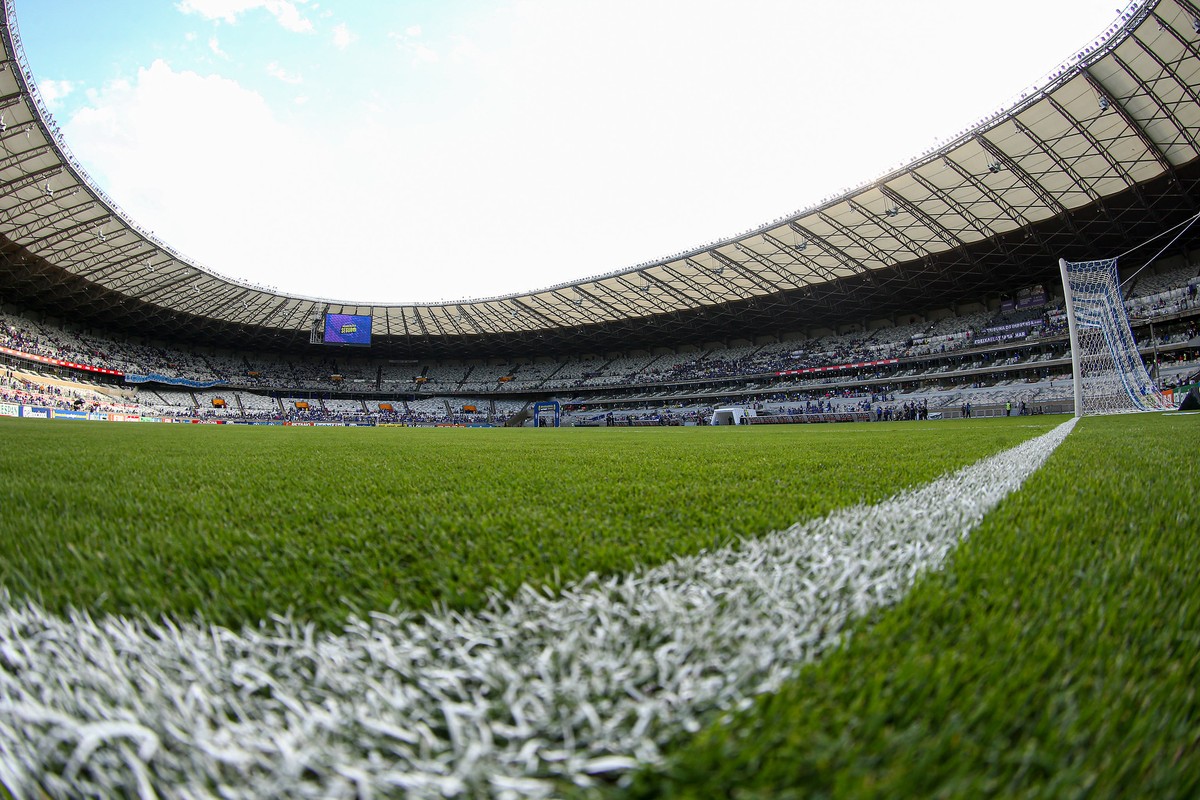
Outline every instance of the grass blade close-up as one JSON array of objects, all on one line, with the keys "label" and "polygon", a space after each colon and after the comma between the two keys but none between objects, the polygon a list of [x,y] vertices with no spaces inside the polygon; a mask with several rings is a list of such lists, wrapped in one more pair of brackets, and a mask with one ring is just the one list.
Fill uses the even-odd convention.
[{"label": "grass blade close-up", "polygon": [[638,774],[631,789],[612,793],[623,798],[980,797],[1196,797],[1200,792],[1200,554],[1200,473],[1192,465],[1200,439],[1196,416],[1142,415],[1085,419],[1023,490],[1009,497],[951,558],[945,571],[928,574],[898,606],[860,623],[848,645],[804,669],[780,691],[759,699],[753,707],[709,727],[669,756],[667,764]]},{"label": "grass blade close-up", "polygon": [[[273,429],[199,426],[32,424],[0,419],[0,506],[21,512],[0,514],[0,585],[60,612],[69,609],[192,619],[238,627],[290,610],[299,618],[336,628],[347,616],[391,608],[479,607],[491,590],[512,591],[521,584],[557,586],[593,571],[608,575],[779,529],[845,505],[876,501],[1048,430],[1054,419],[981,425],[783,426],[724,429],[569,429],[536,431],[449,429]],[[37,453],[38,470],[28,469],[28,453]]]},{"label": "grass blade close-up", "polygon": [[[131,452],[107,493],[78,496],[78,480],[21,482],[18,446],[4,449],[5,508],[21,508],[30,525],[6,528],[0,629],[1,785],[67,795],[205,794],[216,784],[230,797],[554,797],[1045,796],[1189,796],[1200,784],[1195,759],[1197,644],[1195,476],[1172,470],[1198,442],[1193,416],[1145,415],[1067,421],[1060,417],[841,426],[617,430],[270,430],[7,422],[6,440],[94,468],[120,443]],[[428,539],[422,594],[332,592],[338,585],[399,587],[416,562],[394,540]],[[197,474],[222,490],[185,491]],[[189,576],[177,585],[137,564]],[[403,468],[407,493],[385,490]],[[288,608],[268,607],[279,596],[298,598]],[[140,527],[133,510],[154,508]]]}]

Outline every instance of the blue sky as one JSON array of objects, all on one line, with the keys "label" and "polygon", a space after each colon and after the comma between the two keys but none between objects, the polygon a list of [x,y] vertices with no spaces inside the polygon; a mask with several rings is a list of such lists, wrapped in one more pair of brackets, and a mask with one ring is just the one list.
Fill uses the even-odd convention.
[{"label": "blue sky", "polygon": [[291,292],[345,300],[434,301],[519,292],[627,267],[738,232],[800,209],[842,188],[873,178],[1006,102],[1116,20],[1117,5],[1096,0],[820,3],[694,0],[423,0],[16,0],[17,18],[34,75],[71,147],[93,177],[134,219],[182,252],[219,272]]}]

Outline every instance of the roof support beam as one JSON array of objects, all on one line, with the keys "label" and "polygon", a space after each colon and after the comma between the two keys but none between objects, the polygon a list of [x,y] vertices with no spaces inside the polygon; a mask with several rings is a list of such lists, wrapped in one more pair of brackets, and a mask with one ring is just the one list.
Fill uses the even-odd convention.
[{"label": "roof support beam", "polygon": [[170,279],[165,281],[161,280],[157,281],[153,286],[148,287],[146,291],[140,294],[133,295],[134,299],[139,299],[148,302],[154,302],[151,298],[192,278],[195,274],[188,271],[186,267],[179,271]]},{"label": "roof support beam", "polygon": [[[766,269],[777,273],[787,284],[768,282],[771,288],[771,293],[799,288],[803,284],[798,284],[786,278],[784,274],[792,274],[788,271],[783,269],[781,265],[754,250],[746,244],[739,243],[736,247]],[[766,240],[768,235],[764,232],[761,236]],[[766,281],[765,276],[757,276]]]},{"label": "roof support beam", "polygon": [[[128,261],[138,260],[144,257],[143,252],[123,261],[119,258],[135,250],[139,250],[146,244],[140,240],[132,240],[105,252],[103,257],[95,257],[102,262],[100,266],[87,270],[82,270],[75,273],[83,278],[90,279],[95,273],[107,272],[112,270],[114,266],[120,267]],[[119,259],[114,262],[112,258]]]},{"label": "roof support beam", "polygon": [[[778,291],[777,287],[765,280],[754,271],[746,268],[743,264],[725,255],[718,250],[714,248],[708,251],[712,256],[726,267],[731,269],[744,277],[751,283],[758,287],[763,293],[768,294]],[[745,246],[739,241],[734,247],[741,252],[745,252]]]},{"label": "roof support beam", "polygon": [[[21,202],[5,210],[0,210],[0,224],[6,224],[12,220],[16,219],[26,213],[36,210],[42,206],[58,202],[57,198],[40,191],[36,197]],[[66,196],[72,196],[77,193],[79,189],[75,189]],[[18,190],[11,190],[14,194]]]},{"label": "roof support beam", "polygon": [[[74,269],[75,273],[86,279],[93,274],[109,268],[114,265],[122,267],[131,262],[138,261],[152,273],[157,268],[150,263],[158,251],[141,249],[151,247],[144,240],[136,239],[103,254],[95,255],[84,261],[69,265],[68,269]],[[126,258],[120,258],[115,261],[109,260],[115,256],[124,256],[134,250],[143,250]],[[163,262],[160,266],[171,262]]]},{"label": "roof support beam", "polygon": [[[1162,69],[1162,76],[1157,80],[1170,80],[1185,95],[1192,105],[1200,107],[1200,93],[1188,82],[1181,79],[1177,70],[1173,69],[1157,52],[1135,33],[1129,38],[1141,48],[1142,52],[1152,59]],[[1180,122],[1178,116],[1164,104],[1158,94],[1137,75],[1126,69],[1136,79],[1146,92],[1171,120],[1176,129],[1189,140],[1194,150],[1200,151],[1200,141],[1188,127]],[[1179,35],[1176,30],[1154,14],[1161,27],[1171,35],[1193,58],[1200,59],[1200,53],[1192,43]]]},{"label": "roof support beam", "polygon": [[1039,198],[1045,207],[1056,215],[1065,217],[1071,226],[1074,233],[1079,233],[1062,203],[1050,193],[1012,158],[981,134],[975,138],[979,145],[990,154],[996,163],[1003,164],[1006,169]]},{"label": "roof support beam", "polygon": [[[652,282],[671,294],[681,305],[673,307],[671,311],[678,311],[682,308],[687,308],[694,304],[694,299],[674,284],[646,271],[643,275],[646,279],[648,284]],[[713,294],[708,287],[693,281],[685,277],[672,262],[660,265],[660,270],[676,279],[683,285],[694,285],[696,292],[715,303],[722,302],[721,298]],[[689,258],[685,258],[685,263],[700,271],[705,269]]]},{"label": "roof support beam", "polygon": [[811,278],[815,275],[820,276],[824,282],[828,282],[832,285],[836,284],[837,276],[831,271],[821,266],[814,260],[803,255],[803,251],[794,245],[789,245],[765,231],[762,235],[764,239],[779,249],[782,254],[786,254],[790,259],[791,265],[800,267],[807,271],[807,276],[796,275],[803,281],[805,277]]},{"label": "roof support beam", "polygon": [[44,193],[47,197],[51,197],[54,191],[49,188],[49,181],[58,176],[63,170],[62,165],[55,165],[24,176],[1,186],[6,194],[13,195],[27,187],[40,184],[44,180],[48,181]]},{"label": "roof support beam", "polygon": [[50,144],[43,144],[24,151],[13,154],[4,159],[0,159],[0,171],[6,170],[24,162],[41,156],[45,154],[54,152]]},{"label": "roof support beam", "polygon": [[[797,221],[792,221],[788,225],[793,231],[803,236],[806,242],[814,243],[841,263],[845,267],[858,275],[870,276],[871,270],[861,261],[847,253],[841,248],[833,244],[825,238],[802,226]],[[835,226],[840,233],[843,229],[839,226]]]},{"label": "roof support beam", "polygon": [[[673,269],[666,268],[664,264],[664,270],[679,278],[682,284],[690,286],[706,296],[715,306],[729,302],[730,298],[720,296],[714,293],[705,285],[694,279],[690,279]],[[738,293],[740,299],[748,299],[755,294],[747,288],[731,283],[724,283],[729,289]],[[698,263],[690,257],[685,257],[684,262],[701,274],[710,273],[715,271]]]},{"label": "roof support beam", "polygon": [[870,253],[873,257],[883,265],[890,265],[896,262],[895,258],[882,250],[871,241],[861,234],[855,229],[843,224],[831,216],[819,211],[818,216],[822,221],[859,246]]},{"label": "roof support beam", "polygon": [[[58,250],[51,250],[44,255],[48,260],[52,260],[64,265],[77,255],[90,251],[96,248],[103,248],[103,253],[116,246],[112,241],[126,236],[128,229],[123,228],[101,239],[98,231],[96,236],[86,236],[84,241],[75,243]],[[97,220],[88,224],[96,225]]]},{"label": "roof support beam", "polygon": [[[541,311],[533,307],[531,303],[527,302],[523,302],[521,298],[515,298],[510,302],[519,309],[518,313],[531,315],[541,321],[546,328],[554,328],[556,323],[553,318],[547,316]],[[525,298],[526,301],[530,298]]]},{"label": "roof support beam", "polygon": [[95,202],[87,202],[82,204],[59,210],[47,216],[40,217],[30,222],[15,228],[8,232],[8,237],[13,240],[19,240],[40,231],[49,226],[70,218],[82,211],[88,211],[95,207]]},{"label": "roof support beam", "polygon": [[606,300],[602,300],[595,291],[596,284],[588,284],[588,290],[585,291],[584,285],[576,287],[577,293],[584,296],[593,301],[600,307],[607,309],[614,318],[620,318],[626,314],[628,310],[619,310]]},{"label": "roof support beam", "polygon": [[643,279],[648,282],[643,285],[638,285],[633,283],[628,279],[628,275],[619,275],[614,279],[619,283],[636,294],[632,296],[639,296],[644,298],[647,304],[655,307],[661,312],[665,313],[675,310],[671,306],[664,302],[661,295],[657,295],[652,291],[654,284],[651,284],[648,277],[643,274]]},{"label": "roof support beam", "polygon": [[[855,202],[853,198],[848,198],[847,203],[851,208],[868,220],[872,222],[882,230],[890,231],[895,238],[904,244],[907,249],[922,258],[930,256],[931,252],[927,245],[917,241],[910,236],[898,225],[887,221],[895,217],[890,214],[883,217],[876,215],[868,209]],[[895,254],[883,260],[898,261]],[[899,209],[893,206],[896,211]]]},{"label": "roof support beam", "polygon": [[31,249],[47,250],[53,252],[53,246],[67,240],[91,227],[96,227],[102,219],[107,220],[106,216],[80,221],[73,225],[55,231],[44,236],[32,238],[21,244]]},{"label": "roof support beam", "polygon": [[964,247],[965,242],[926,212],[917,204],[909,200],[883,183],[878,188],[883,195],[893,202],[893,207],[902,207],[915,219],[936,235],[946,244],[952,247]]}]

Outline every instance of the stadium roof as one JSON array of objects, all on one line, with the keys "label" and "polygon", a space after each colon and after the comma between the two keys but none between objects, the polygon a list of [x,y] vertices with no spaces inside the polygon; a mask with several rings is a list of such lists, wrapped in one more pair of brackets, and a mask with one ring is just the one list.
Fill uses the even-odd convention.
[{"label": "stadium roof", "polygon": [[[295,348],[307,344],[314,322],[327,312],[374,315],[372,353],[400,357],[453,357],[598,351],[796,331],[987,298],[1020,286],[1056,279],[1058,260],[1121,255],[1200,210],[1200,9],[1187,0],[1132,3],[1093,44],[1070,56],[1019,100],[890,174],[737,237],[628,269],[526,293],[449,303],[374,304],[289,295],[237,280],[190,261],[137,225],[88,176],[65,144],[29,73],[10,0],[5,0],[0,80],[0,298],[65,318],[144,335],[238,347]],[[580,221],[580,247],[586,247],[586,221]]]}]

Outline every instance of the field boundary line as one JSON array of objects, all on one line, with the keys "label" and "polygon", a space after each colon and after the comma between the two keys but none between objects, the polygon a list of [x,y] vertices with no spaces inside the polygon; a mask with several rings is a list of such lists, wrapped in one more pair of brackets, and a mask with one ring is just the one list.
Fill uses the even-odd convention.
[{"label": "field boundary line", "polygon": [[284,617],[239,632],[213,626],[51,614],[0,589],[0,782],[18,797],[100,795],[273,798],[405,796],[547,797],[561,779],[581,783],[659,760],[667,746],[722,714],[744,708],[841,641],[847,624],[900,600],[920,574],[940,567],[961,540],[999,503],[1039,468],[1076,425],[1074,417],[1038,437],[875,505],[850,507],[726,549],[682,557],[644,571],[602,579],[592,576],[552,597],[528,587],[475,613],[374,614],[329,634]]}]

